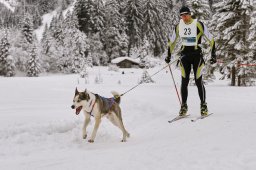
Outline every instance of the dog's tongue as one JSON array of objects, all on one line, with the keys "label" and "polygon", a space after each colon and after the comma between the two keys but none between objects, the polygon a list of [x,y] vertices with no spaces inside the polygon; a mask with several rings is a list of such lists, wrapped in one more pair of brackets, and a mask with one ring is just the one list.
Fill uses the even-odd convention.
[{"label": "dog's tongue", "polygon": [[81,107],[76,108],[76,114],[77,116],[80,112],[82,108],[82,106],[79,106]]}]

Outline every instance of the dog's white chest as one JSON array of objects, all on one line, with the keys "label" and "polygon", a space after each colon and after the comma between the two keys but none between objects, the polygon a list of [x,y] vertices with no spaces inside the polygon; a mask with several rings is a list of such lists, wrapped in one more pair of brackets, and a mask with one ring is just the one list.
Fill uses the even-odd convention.
[{"label": "dog's white chest", "polygon": [[96,101],[96,96],[90,93],[89,92],[90,100],[89,101],[85,103],[84,109],[86,112],[91,114],[92,115],[93,115],[93,111]]}]

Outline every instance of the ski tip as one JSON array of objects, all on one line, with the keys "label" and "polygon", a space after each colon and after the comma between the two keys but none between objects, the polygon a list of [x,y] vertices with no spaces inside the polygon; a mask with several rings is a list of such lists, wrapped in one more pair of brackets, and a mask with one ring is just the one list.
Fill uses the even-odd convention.
[{"label": "ski tip", "polygon": [[189,114],[187,115],[181,116],[177,116],[173,119],[168,121],[168,123],[172,123],[179,120],[190,116]]},{"label": "ski tip", "polygon": [[175,121],[176,120],[169,120],[168,123],[171,123]]},{"label": "ski tip", "polygon": [[213,114],[214,113],[210,113],[210,114],[203,116],[198,117],[194,119],[191,119],[191,122],[195,122],[200,119],[203,119]]}]

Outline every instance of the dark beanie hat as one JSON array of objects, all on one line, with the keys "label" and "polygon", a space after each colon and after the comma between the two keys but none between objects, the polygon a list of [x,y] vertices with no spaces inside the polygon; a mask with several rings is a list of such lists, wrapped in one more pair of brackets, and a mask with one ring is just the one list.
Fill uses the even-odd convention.
[{"label": "dark beanie hat", "polygon": [[183,14],[187,13],[190,14],[190,12],[191,12],[189,8],[185,6],[183,6],[180,10],[180,15]]}]

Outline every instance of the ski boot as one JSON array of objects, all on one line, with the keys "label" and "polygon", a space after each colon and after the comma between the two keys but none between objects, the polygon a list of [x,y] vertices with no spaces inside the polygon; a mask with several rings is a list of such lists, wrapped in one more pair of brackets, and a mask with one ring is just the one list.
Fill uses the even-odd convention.
[{"label": "ski boot", "polygon": [[187,114],[188,108],[187,104],[185,103],[181,105],[181,108],[179,112],[179,116],[185,116]]},{"label": "ski boot", "polygon": [[208,114],[208,112],[207,103],[201,103],[201,116],[207,116]]}]

